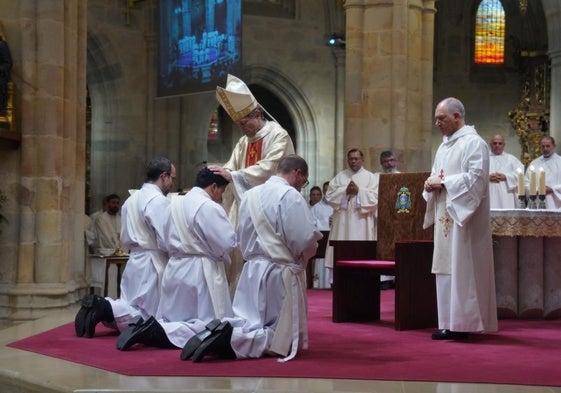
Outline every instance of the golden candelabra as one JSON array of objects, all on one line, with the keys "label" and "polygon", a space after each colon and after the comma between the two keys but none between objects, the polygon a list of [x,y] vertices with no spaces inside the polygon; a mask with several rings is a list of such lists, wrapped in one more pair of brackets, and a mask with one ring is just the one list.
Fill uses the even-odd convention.
[{"label": "golden candelabra", "polygon": [[511,124],[518,137],[521,148],[521,153],[520,160],[526,166],[535,158],[541,155],[540,144],[541,138],[549,134],[549,124],[550,112],[549,107],[550,85],[550,67],[548,57],[536,52],[522,52],[521,55],[526,64],[522,77],[521,97],[516,109],[508,113]]}]

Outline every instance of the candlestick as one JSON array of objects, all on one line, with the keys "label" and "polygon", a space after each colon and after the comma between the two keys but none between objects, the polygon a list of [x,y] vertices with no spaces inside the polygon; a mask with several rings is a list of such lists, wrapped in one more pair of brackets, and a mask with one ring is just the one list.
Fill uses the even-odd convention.
[{"label": "candlestick", "polygon": [[536,185],[536,174],[535,170],[533,166],[530,166],[529,169],[529,195],[536,195],[536,190],[537,192]]},{"label": "candlestick", "polygon": [[522,168],[518,168],[517,171],[517,192],[519,196],[523,196],[525,195],[524,176]]},{"label": "candlestick", "polygon": [[538,205],[538,209],[546,209],[545,194],[538,196],[539,200]]},{"label": "candlestick", "polygon": [[521,209],[525,209],[526,207],[526,200],[525,195],[519,195],[518,197],[519,203],[518,208]]},{"label": "candlestick", "polygon": [[538,186],[539,194],[541,195],[545,195],[545,172],[544,168],[540,167],[539,170],[538,182]]},{"label": "candlestick", "polygon": [[536,209],[538,208],[537,203],[537,196],[535,195],[530,195],[528,199],[528,203],[527,205],[529,209]]}]

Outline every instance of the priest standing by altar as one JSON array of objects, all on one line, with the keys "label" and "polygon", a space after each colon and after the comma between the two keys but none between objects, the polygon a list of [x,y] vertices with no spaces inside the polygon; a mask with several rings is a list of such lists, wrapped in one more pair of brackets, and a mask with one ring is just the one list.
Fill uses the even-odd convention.
[{"label": "priest standing by altar", "polygon": [[532,167],[536,173],[538,177],[541,168],[545,173],[545,200],[547,209],[561,209],[561,157],[555,152],[556,146],[554,138],[550,136],[543,136],[540,141],[540,147],[542,155],[531,162],[526,171],[526,180],[529,185],[529,173]]},{"label": "priest standing by altar", "polygon": [[432,335],[433,340],[448,340],[467,339],[470,332],[492,332],[498,329],[491,227],[490,229],[489,186],[489,149],[486,143],[478,134],[474,127],[465,125],[465,112],[463,104],[457,98],[446,98],[438,104],[435,110],[435,123],[443,135],[443,140],[436,153],[430,177],[425,181],[423,196],[427,203],[423,227],[426,228],[434,224],[434,249],[432,271],[436,276],[438,319],[439,330]]},{"label": "priest standing by altar", "polygon": [[[329,240],[377,240],[376,214],[378,203],[378,193],[379,175],[366,170],[363,166],[364,158],[363,153],[355,148],[348,151],[347,156],[349,168],[336,175],[330,182],[325,198],[333,208],[332,225]],[[331,282],[334,263],[333,258],[333,246],[327,246],[325,260],[325,266],[330,269]]]},{"label": "priest standing by altar", "polygon": [[518,207],[517,169],[524,170],[524,165],[516,157],[511,154],[504,152],[505,146],[505,141],[502,135],[497,134],[492,137],[489,143],[492,152],[489,157],[489,196],[491,209],[514,209]]},{"label": "priest standing by altar", "polygon": [[[267,120],[265,116],[266,111],[257,101],[245,83],[234,75],[228,75],[226,88],[216,87],[216,97],[220,104],[240,129],[243,135],[236,145],[228,162],[222,167],[215,165],[208,165],[209,169],[225,178],[231,183],[224,194],[224,206],[234,227],[237,228],[239,203],[244,193],[253,187],[262,184],[276,172],[277,166],[281,158],[290,154],[294,154],[294,146],[289,134],[275,120]],[[235,249],[231,256],[231,264],[227,271],[231,294],[233,294],[243,266],[243,259],[238,249]]]}]

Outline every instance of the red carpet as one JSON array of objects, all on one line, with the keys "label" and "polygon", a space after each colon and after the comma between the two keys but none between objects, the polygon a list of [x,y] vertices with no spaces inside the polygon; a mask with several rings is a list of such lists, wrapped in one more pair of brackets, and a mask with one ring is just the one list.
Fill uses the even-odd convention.
[{"label": "red carpet", "polygon": [[136,346],[134,350],[122,352],[115,349],[116,334],[99,325],[96,339],[75,338],[73,323],[9,344],[9,346],[127,375],[160,376],[228,376],[297,377],[421,381],[464,382],[557,386],[561,386],[561,320],[538,321],[499,320],[500,332],[488,335],[476,335],[464,342],[434,341],[429,337],[432,330],[400,331],[393,330],[393,291],[382,291],[382,322],[361,324],[351,323],[335,324],[331,322],[331,292],[326,290],[309,290],[309,319],[310,349],[299,353],[297,358],[286,363],[279,363],[273,358],[231,361],[212,360],[197,364],[179,360],[180,350],[163,350]]}]

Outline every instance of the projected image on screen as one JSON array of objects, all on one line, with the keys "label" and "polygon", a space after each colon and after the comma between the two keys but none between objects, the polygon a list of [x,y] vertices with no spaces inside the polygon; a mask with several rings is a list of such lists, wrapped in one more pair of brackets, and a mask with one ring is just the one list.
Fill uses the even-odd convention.
[{"label": "projected image on screen", "polygon": [[217,85],[224,85],[228,73],[236,75],[240,73],[241,65],[241,0],[159,0],[160,20],[159,63],[158,96],[162,97],[195,93],[215,90]]}]

